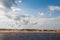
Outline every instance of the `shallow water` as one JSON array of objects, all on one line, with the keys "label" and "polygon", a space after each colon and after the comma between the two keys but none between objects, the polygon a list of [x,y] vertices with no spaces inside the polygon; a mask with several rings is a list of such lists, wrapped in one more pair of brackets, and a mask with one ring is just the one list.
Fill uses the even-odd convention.
[{"label": "shallow water", "polygon": [[60,33],[17,33],[15,34],[0,34],[0,40],[60,40]]}]

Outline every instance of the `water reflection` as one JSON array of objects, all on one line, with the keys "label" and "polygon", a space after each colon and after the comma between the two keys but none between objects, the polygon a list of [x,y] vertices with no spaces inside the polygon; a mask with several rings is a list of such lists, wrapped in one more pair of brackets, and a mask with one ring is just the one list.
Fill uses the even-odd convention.
[{"label": "water reflection", "polygon": [[51,33],[53,34],[43,33],[18,33],[16,34],[0,34],[0,40],[60,40],[60,34],[55,33],[57,34],[55,34]]}]

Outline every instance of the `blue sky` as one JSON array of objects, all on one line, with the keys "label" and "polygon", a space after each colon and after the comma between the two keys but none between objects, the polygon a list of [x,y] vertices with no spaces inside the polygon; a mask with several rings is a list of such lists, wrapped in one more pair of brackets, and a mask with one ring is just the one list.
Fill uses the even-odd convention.
[{"label": "blue sky", "polygon": [[9,29],[49,29],[60,30],[60,1],[58,0],[0,0],[0,28]]},{"label": "blue sky", "polygon": [[[35,15],[33,16],[37,16],[38,12],[43,12],[46,16],[51,17],[55,17],[60,16],[60,11],[58,10],[54,11],[54,12],[49,9],[48,7],[51,6],[59,6],[60,8],[60,1],[58,0],[22,0],[22,3],[21,4],[17,3],[19,8],[23,9],[24,12],[30,14]],[[49,13],[52,13],[52,16],[49,16]]]}]

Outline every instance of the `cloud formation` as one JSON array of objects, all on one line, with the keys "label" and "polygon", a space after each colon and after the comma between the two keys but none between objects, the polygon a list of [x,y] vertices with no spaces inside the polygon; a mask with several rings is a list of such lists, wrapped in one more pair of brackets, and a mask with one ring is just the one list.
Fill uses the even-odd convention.
[{"label": "cloud formation", "polygon": [[39,13],[40,16],[45,16],[45,14],[43,13]]},{"label": "cloud formation", "polygon": [[0,0],[0,4],[1,4],[6,8],[11,8],[12,5],[15,4],[15,0]]},{"label": "cloud formation", "polygon": [[[9,29],[53,29],[60,30],[60,16],[55,18],[39,18],[41,17],[45,17],[45,14],[42,12],[41,14],[40,12],[38,16],[41,16],[38,18],[39,17],[35,17],[25,13],[23,14],[19,14],[21,10],[22,12],[22,9],[14,7],[11,6],[15,3],[15,0],[0,0],[0,28]],[[60,10],[60,7],[56,6],[50,6],[49,9],[53,11],[56,10]],[[7,13],[5,11],[7,8],[10,9],[12,10]],[[19,1],[20,3],[22,2],[20,1]],[[9,3],[8,4],[8,2],[9,2]],[[17,14],[17,15],[16,16],[16,14]],[[50,13],[50,15],[51,15],[51,14]]]},{"label": "cloud formation", "polygon": [[49,9],[52,11],[56,10],[60,10],[60,6],[49,6]]},{"label": "cloud formation", "polygon": [[[20,9],[12,7],[13,4],[15,4],[15,0],[0,0],[0,28],[12,28],[13,25],[17,26],[15,24],[15,21],[14,20],[7,17],[13,17],[10,15],[9,14],[15,13],[15,12],[17,13],[17,12],[19,12]],[[16,0],[17,2],[18,0]],[[12,9],[11,11],[10,9]],[[5,25],[6,25],[6,26]],[[4,27],[5,26],[5,27]]]},{"label": "cloud formation", "polygon": [[22,3],[22,1],[20,0],[17,2]]},{"label": "cloud formation", "polygon": [[47,30],[51,29],[54,30],[52,29],[57,30],[59,30],[60,28],[60,18],[59,17],[55,18],[39,18],[31,17],[27,17],[25,16],[27,15],[23,16],[24,15],[20,16],[20,21],[19,19],[20,24],[19,22],[20,25],[21,26],[16,28],[20,29],[18,28],[23,29],[49,29]]}]

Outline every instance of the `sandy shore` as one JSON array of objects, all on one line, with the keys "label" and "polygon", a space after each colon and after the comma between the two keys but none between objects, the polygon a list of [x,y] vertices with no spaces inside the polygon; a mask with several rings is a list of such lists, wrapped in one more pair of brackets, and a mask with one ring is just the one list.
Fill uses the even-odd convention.
[{"label": "sandy shore", "polygon": [[0,34],[3,33],[60,33],[60,30],[42,30],[30,29],[0,29]]}]

